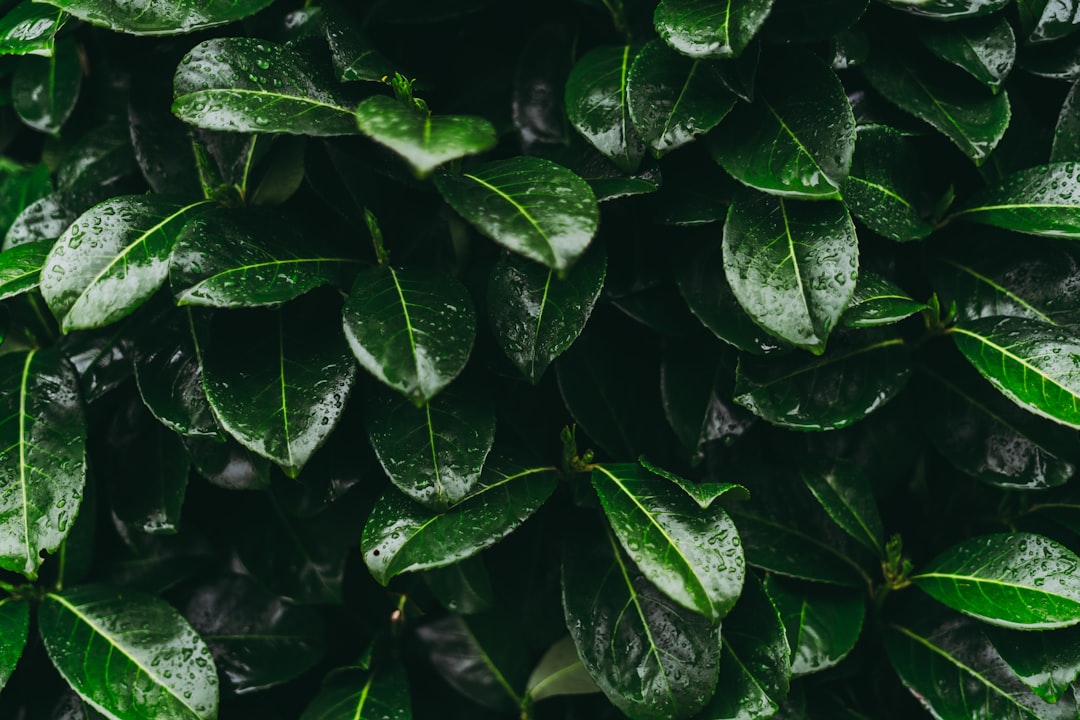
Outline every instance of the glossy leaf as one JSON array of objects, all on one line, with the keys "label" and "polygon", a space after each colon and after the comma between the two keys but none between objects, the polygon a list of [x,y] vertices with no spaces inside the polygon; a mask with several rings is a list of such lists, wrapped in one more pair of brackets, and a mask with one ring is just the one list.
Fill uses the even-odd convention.
[{"label": "glossy leaf", "polygon": [[696,58],[705,57],[731,58],[741,55],[765,22],[773,5],[773,0],[662,0],[655,10],[654,24],[658,34],[672,48],[685,55]]},{"label": "glossy leaf", "polygon": [[477,614],[489,611],[494,607],[494,598],[491,577],[481,556],[473,556],[448,566],[427,570],[422,577],[440,602],[448,611],[464,615]]},{"label": "glossy leaf", "polygon": [[48,57],[29,56],[20,59],[11,86],[12,104],[20,119],[29,126],[44,133],[57,134],[74,109],[80,93],[82,82],[82,68],[78,48],[72,39],[65,39],[56,43],[52,55]]},{"label": "glossy leaf", "polygon": [[218,680],[213,660],[205,643],[180,615],[164,601],[135,590],[117,590],[102,586],[90,585],[46,595],[39,608],[38,623],[45,648],[58,671],[86,702],[109,717],[124,720],[150,716],[207,720],[217,716]]},{"label": "glossy leaf", "polygon": [[880,0],[889,6],[918,15],[938,20],[953,20],[988,15],[999,11],[1007,4],[1009,0]]},{"label": "glossy leaf", "polygon": [[990,88],[999,88],[1011,71],[1015,61],[1016,51],[1016,40],[1011,26],[1003,16],[999,15],[960,26],[929,26],[920,31],[919,39],[936,56],[959,67]]},{"label": "glossy leaf", "polygon": [[0,404],[4,420],[0,427],[0,512],[0,567],[34,580],[45,553],[54,553],[67,535],[81,503],[86,471],[85,444],[87,432],[75,369],[56,349],[9,354],[0,357]]},{"label": "glossy leaf", "polygon": [[233,132],[269,133],[274,132],[319,136],[354,134],[356,126],[352,106],[337,97],[304,57],[292,49],[254,38],[230,37],[207,40],[197,45],[184,57],[175,74],[173,111],[181,120],[200,128]]},{"label": "glossy leaf", "polygon": [[0,252],[0,300],[11,298],[38,288],[41,270],[54,243],[47,241],[40,241],[17,246]]},{"label": "glossy leaf", "polygon": [[952,217],[1031,234],[1061,237],[1080,238],[1080,181],[1073,162],[1039,166],[1015,173],[1005,178],[998,184],[979,193],[955,213]]},{"label": "glossy leaf", "polygon": [[230,438],[222,442],[218,439],[195,437],[188,437],[185,443],[195,471],[213,485],[230,490],[244,490],[267,489],[270,485],[270,463],[267,459],[257,455]]},{"label": "glossy leaf", "polygon": [[78,191],[116,183],[126,176],[135,172],[137,168],[129,128],[124,124],[113,122],[96,127],[85,134],[65,155],[63,163],[57,168],[57,186],[59,190]]},{"label": "glossy leaf", "polygon": [[1028,42],[1037,43],[1062,38],[1074,33],[1078,29],[1078,8],[1074,0],[1066,0],[1062,2],[1050,2],[1046,0],[1018,0],[1017,4],[1020,24]]},{"label": "glossy leaf", "polygon": [[[561,279],[553,270],[511,254],[499,260],[492,270],[487,289],[487,303],[489,318],[497,343],[502,351],[532,384],[538,383],[551,362],[574,342],[584,327],[602,290],[606,274],[606,252],[599,244],[571,267]],[[0,253],[0,267],[4,259]]]},{"label": "glossy leaf", "polygon": [[206,202],[184,203],[153,195],[116,197],[99,204],[83,214],[60,236],[45,262],[41,277],[41,292],[64,332],[104,326],[125,317],[151,297],[166,280],[169,256],[183,227],[207,207]]},{"label": "glossy leaf", "polygon": [[62,339],[60,346],[75,367],[79,377],[79,386],[85,403],[92,404],[116,389],[131,377],[133,349],[130,324],[126,321],[105,330],[71,333]]},{"label": "glossy leaf", "polygon": [[591,479],[604,511],[619,542],[641,572],[662,591],[677,603],[718,622],[733,606],[741,590],[746,568],[735,526],[719,506],[700,507],[678,485],[635,464],[601,464],[592,471]]},{"label": "glossy leaf", "polygon": [[1080,674],[1080,628],[1073,627],[1065,630],[1036,632],[1027,632],[988,628],[984,631],[994,647],[1016,675],[1037,695],[1047,702],[1054,703],[1061,701]]},{"label": "glossy leaf", "polygon": [[916,301],[891,281],[874,273],[863,271],[859,276],[851,301],[841,317],[841,324],[846,327],[861,328],[882,326],[895,323],[926,309],[926,305]]},{"label": "glossy leaf", "polygon": [[498,453],[488,459],[478,484],[470,496],[445,513],[433,513],[395,490],[387,491],[376,504],[364,527],[361,546],[367,567],[378,582],[384,585],[400,573],[446,566],[473,555],[497,542],[514,530],[540,507],[555,489],[556,479],[553,468],[524,466]]},{"label": "glossy leaf", "polygon": [[1064,39],[1022,47],[1018,55],[1017,65],[1029,73],[1046,78],[1074,82],[1080,78],[1080,35],[1074,34]]},{"label": "glossy leaf", "polygon": [[119,32],[140,35],[171,35],[188,33],[237,21],[254,14],[269,5],[273,0],[155,0],[140,0],[130,3],[102,3],[96,0],[42,0],[90,23]]},{"label": "glossy leaf", "polygon": [[850,104],[835,73],[809,51],[791,51],[758,70],[753,103],[737,107],[725,121],[720,131],[712,137],[713,156],[725,170],[742,183],[775,195],[811,199],[838,198],[849,172],[855,147],[855,123]]},{"label": "glossy leaf", "polygon": [[844,201],[851,212],[872,230],[890,239],[901,242],[922,239],[935,229],[928,216],[924,176],[911,141],[898,132],[885,126],[870,125],[858,128],[856,150],[844,190]]},{"label": "glossy leaf", "polygon": [[858,241],[853,223],[840,203],[801,203],[767,195],[747,193],[736,198],[730,209],[724,229],[723,247],[725,272],[735,297],[750,316],[769,333],[799,347],[821,354],[832,331],[853,294],[858,276]]},{"label": "glossy leaf", "polygon": [[470,355],[476,331],[475,311],[466,289],[452,276],[433,269],[421,268],[396,269],[386,266],[367,269],[358,273],[343,311],[345,335],[354,354],[364,368],[382,382],[400,392],[418,405],[430,400],[460,373]]},{"label": "glossy leaf", "polygon": [[563,600],[566,622],[585,668],[610,701],[625,714],[637,720],[678,720],[690,717],[706,704],[716,685],[720,664],[720,626],[693,612],[670,604],[665,596],[636,569],[610,534],[593,530],[586,536],[577,535],[572,545],[567,544],[563,556]]},{"label": "glossy leaf", "polygon": [[566,82],[565,106],[571,125],[600,152],[611,160],[623,171],[631,173],[636,170],[645,153],[645,145],[633,123],[627,95],[629,73],[637,51],[636,46],[600,46],[585,54],[574,66]]},{"label": "glossy leaf", "polygon": [[355,81],[381,82],[385,77],[393,75],[393,64],[381,54],[360,26],[350,15],[350,6],[340,0],[332,2],[326,2],[321,5],[325,36],[330,47],[333,64],[339,80],[344,82]]},{"label": "glossy leaf", "polygon": [[906,112],[928,123],[948,138],[977,165],[983,163],[1000,141],[1009,125],[1011,111],[1007,93],[1001,92],[996,94],[967,77],[951,78],[948,66],[938,67],[914,58],[903,57],[884,52],[875,52],[862,67],[864,75],[874,89],[888,100]]},{"label": "glossy leaf", "polygon": [[68,19],[67,14],[52,7],[29,0],[24,0],[13,8],[7,11],[0,20],[0,55],[41,55],[47,57],[53,53],[55,35]]},{"label": "glossy leaf", "polygon": [[865,599],[856,593],[788,581],[770,575],[766,580],[766,590],[780,612],[792,654],[791,663],[792,674],[798,676],[817,672],[835,666],[851,652],[861,634],[865,612]]},{"label": "glossy leaf", "polygon": [[1056,163],[1080,160],[1080,90],[1076,90],[1080,84],[1074,83],[1063,103],[1055,128],[1050,163]]},{"label": "glossy leaf", "polygon": [[43,164],[38,164],[25,170],[8,174],[0,184],[0,232],[7,233],[15,221],[29,205],[53,193],[53,185],[50,170]]},{"label": "glossy leaf", "polygon": [[388,476],[399,490],[426,507],[436,511],[455,505],[471,493],[480,477],[482,467],[494,442],[496,422],[494,406],[484,389],[473,384],[459,382],[419,408],[389,388],[381,388],[365,396],[365,416],[368,438]]},{"label": "glossy leaf", "polygon": [[628,76],[627,99],[633,124],[647,145],[657,157],[686,144],[715,127],[734,106],[738,98],[727,90],[724,71],[721,63],[687,58],[672,50],[659,40],[653,40],[644,46],[635,59]]},{"label": "glossy leaf", "polygon": [[884,529],[870,481],[854,463],[839,461],[830,468],[816,468],[804,467],[800,473],[804,482],[827,513],[844,532],[884,560],[885,556],[885,544]]},{"label": "glossy leaf", "polygon": [[29,604],[25,600],[6,597],[0,600],[0,690],[6,685],[22,654],[28,638],[29,626]]},{"label": "glossy leaf", "polygon": [[56,192],[50,193],[27,204],[15,217],[5,236],[3,246],[5,250],[24,244],[46,240],[55,241],[81,213],[94,204],[93,198],[80,193]]},{"label": "glossy leaf", "polygon": [[590,676],[581,661],[572,637],[567,635],[552,645],[539,660],[528,680],[526,694],[534,702],[550,697],[596,693],[601,691]]},{"label": "glossy leaf", "polygon": [[399,155],[409,164],[418,177],[424,177],[441,164],[451,160],[488,151],[496,145],[495,129],[487,119],[477,116],[436,115],[391,97],[379,95],[367,98],[356,109],[356,122],[360,132]]},{"label": "glossy leaf", "polygon": [[327,438],[342,413],[357,372],[356,365],[327,305],[294,303],[278,311],[250,311],[216,315],[210,329],[210,337],[204,349],[203,371],[206,394],[221,425],[244,446],[280,465],[287,474],[295,476]]},{"label": "glossy leaf", "polygon": [[401,665],[394,664],[386,668],[379,668],[366,675],[350,668],[338,669],[326,677],[319,692],[300,716],[300,720],[352,720],[374,718],[389,720],[412,720],[408,679]]}]

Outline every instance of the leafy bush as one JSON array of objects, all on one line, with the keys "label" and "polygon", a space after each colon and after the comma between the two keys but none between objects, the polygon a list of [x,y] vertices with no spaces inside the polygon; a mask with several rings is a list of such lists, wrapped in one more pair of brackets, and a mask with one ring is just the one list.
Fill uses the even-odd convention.
[{"label": "leafy bush", "polygon": [[1080,173],[1080,3],[1071,0],[613,0],[572,2],[272,0],[11,0],[2,3],[0,319],[0,718],[619,718],[646,719],[1077,718],[1080,701],[1080,499],[1073,479],[1080,451]]}]

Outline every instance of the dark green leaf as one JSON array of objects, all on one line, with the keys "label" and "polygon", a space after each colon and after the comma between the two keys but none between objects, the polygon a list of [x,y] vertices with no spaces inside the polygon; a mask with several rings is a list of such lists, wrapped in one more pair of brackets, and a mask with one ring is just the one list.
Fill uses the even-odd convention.
[{"label": "dark green leaf", "polygon": [[841,318],[841,324],[846,327],[858,328],[873,327],[892,324],[926,309],[926,305],[916,301],[903,290],[886,278],[871,272],[863,271],[859,275],[851,301]]},{"label": "dark green leaf", "polygon": [[175,74],[173,112],[182,120],[195,126],[213,130],[265,133],[277,132],[320,136],[354,134],[356,130],[355,119],[350,104],[338,98],[304,57],[292,49],[254,38],[231,37],[211,39],[197,45],[184,58]]},{"label": "dark green leaf", "polygon": [[424,573],[423,578],[440,602],[448,611],[464,615],[477,614],[491,610],[494,605],[494,597],[490,576],[481,556],[476,555],[448,566],[430,569]]},{"label": "dark green leaf", "polygon": [[333,316],[322,303],[293,303],[278,311],[238,311],[216,314],[204,352],[204,388],[221,426],[246,447],[278,464],[288,474],[295,477],[314,452],[324,443],[340,417],[358,370]]},{"label": "dark green leaf", "polygon": [[563,145],[569,142],[570,134],[563,102],[563,85],[573,65],[576,36],[568,27],[549,24],[538,27],[526,42],[518,57],[514,78],[512,107],[514,123],[521,137],[525,150],[537,143]]},{"label": "dark green leaf", "polygon": [[[602,245],[598,244],[567,271],[564,278],[559,278],[553,270],[514,255],[509,255],[499,260],[492,270],[487,289],[487,305],[490,320],[498,346],[532,384],[538,383],[551,362],[575,341],[587,322],[603,287],[606,274],[606,254]],[[0,253],[0,268],[4,257]]]},{"label": "dark green leaf", "polygon": [[982,83],[992,88],[999,88],[1011,71],[1016,58],[1016,42],[1012,27],[1003,16],[999,15],[962,25],[931,25],[919,31],[919,39],[936,56],[963,69]]},{"label": "dark green leaf", "polygon": [[45,262],[41,277],[41,292],[64,332],[99,327],[112,323],[131,313],[153,295],[167,278],[169,257],[178,236],[187,222],[209,207],[205,201],[187,204],[153,195],[115,197],[94,207],[82,215],[60,236]]},{"label": "dark green leaf", "polygon": [[191,592],[184,609],[184,615],[209,647],[219,672],[226,681],[226,689],[236,694],[251,693],[281,684],[301,674],[318,662],[324,651],[324,627],[318,615],[313,609],[293,605],[267,591],[255,581],[243,575],[228,575],[199,585]]},{"label": "dark green leaf", "polygon": [[8,174],[0,185],[0,232],[6,234],[18,216],[31,204],[53,193],[53,184],[49,168],[43,164],[38,164],[28,168]]},{"label": "dark green leaf", "polygon": [[92,585],[46,595],[39,608],[38,621],[43,642],[51,660],[65,680],[93,707],[113,718],[165,717],[187,720],[210,720],[217,717],[218,680],[213,660],[205,643],[180,615],[164,601],[135,590],[118,590]]},{"label": "dark green leaf", "polygon": [[952,334],[957,346],[977,370],[1008,398],[1029,411],[1073,428],[1080,428],[1080,338],[1057,327],[1034,320],[1016,317],[990,317],[967,322],[953,328]]},{"label": "dark green leaf", "polygon": [[0,300],[10,298],[38,288],[41,270],[52,247],[53,243],[49,241],[40,241],[12,247],[0,253]]},{"label": "dark green leaf", "polygon": [[489,121],[479,116],[434,115],[427,111],[388,96],[379,95],[365,99],[356,109],[356,122],[361,133],[392,150],[407,161],[417,176],[424,177],[441,164],[451,160],[488,151],[496,145],[495,129]]},{"label": "dark green leaf", "polygon": [[765,40],[772,42],[794,42],[805,43],[832,40],[853,26],[867,10],[870,0],[780,0],[772,9],[764,30]]},{"label": "dark green leaf", "polygon": [[641,572],[665,594],[679,604],[717,622],[730,610],[740,593],[745,572],[745,564],[737,532],[729,517],[719,506],[701,507],[676,483],[654,474],[637,464],[602,464],[593,469],[591,479],[604,511],[619,542]]},{"label": "dark green leaf", "polygon": [[844,201],[852,213],[872,230],[890,239],[902,242],[924,238],[934,230],[934,225],[929,221],[925,179],[915,149],[910,141],[899,132],[885,126],[871,125],[860,127],[857,132],[856,150],[844,191]]},{"label": "dark green leaf", "polygon": [[418,405],[431,399],[461,372],[471,353],[476,331],[475,311],[467,290],[453,277],[440,271],[426,268],[406,268],[398,270],[386,265],[361,271],[357,276],[343,310],[345,335],[360,364],[380,381],[400,392]]},{"label": "dark green leaf", "polygon": [[0,19],[0,55],[41,55],[47,57],[53,53],[55,35],[68,19],[67,14],[53,7],[29,0],[23,0]]},{"label": "dark green leaf", "polygon": [[43,0],[87,22],[119,32],[141,35],[171,35],[188,33],[237,21],[254,14],[271,4],[272,0],[184,0],[140,0],[128,3],[103,3],[99,0]]},{"label": "dark green leaf", "polygon": [[72,112],[80,92],[82,81],[82,67],[78,48],[73,39],[65,39],[56,43],[53,54],[49,57],[26,56],[20,59],[11,86],[12,104],[20,119],[29,126],[44,133],[57,134]]},{"label": "dark green leaf", "polygon": [[572,637],[567,635],[552,645],[540,659],[528,679],[526,694],[534,702],[550,697],[596,693],[601,691],[590,676],[581,661]]},{"label": "dark green leaf", "polygon": [[388,76],[392,76],[394,69],[392,63],[379,52],[358,22],[350,15],[351,5],[341,0],[333,0],[321,4],[325,35],[330,48],[332,60],[338,77],[341,81],[366,81],[379,82]]},{"label": "dark green leaf", "polygon": [[0,689],[3,689],[15,668],[23,652],[28,637],[29,625],[29,603],[24,600],[7,597],[0,600]]},{"label": "dark green leaf", "polygon": [[877,48],[862,68],[866,78],[875,90],[903,110],[928,123],[947,137],[977,165],[983,163],[999,142],[1009,125],[1011,114],[1009,101],[1006,92],[995,93],[974,81],[960,70],[950,71],[950,66],[938,66],[915,58],[891,54],[884,47]]},{"label": "dark green leaf", "polygon": [[645,146],[632,122],[627,95],[628,76],[638,48],[629,45],[598,47],[585,54],[574,66],[566,83],[565,98],[566,111],[573,126],[581,135],[625,172],[634,172],[644,156]]},{"label": "dark green leaf", "polygon": [[68,192],[64,193],[57,192],[48,194],[26,205],[13,220],[5,236],[3,247],[6,250],[19,245],[46,240],[55,241],[77,217],[98,199],[97,194],[89,196]]},{"label": "dark green leaf", "polygon": [[365,675],[350,668],[339,669],[327,676],[319,692],[304,711],[299,720],[353,720],[371,718],[379,718],[383,720],[411,720],[412,716],[408,680],[403,668],[398,663],[386,668],[381,668]]},{"label": "dark green leaf", "polygon": [[580,177],[560,165],[539,158],[517,157],[484,164],[460,175],[442,174],[435,179],[436,185],[445,200],[460,214],[484,234],[510,250],[563,273],[585,252],[597,230],[599,214],[594,193]]},{"label": "dark green leaf", "polygon": [[992,627],[983,629],[994,647],[1016,675],[1038,696],[1050,703],[1059,702],[1080,674],[1080,628],[1075,627],[1056,631],[1028,632],[1007,630]]},{"label": "dark green leaf", "polygon": [[739,484],[707,481],[694,483],[676,474],[653,465],[645,457],[639,457],[638,464],[651,473],[670,481],[679,487],[703,510],[708,509],[716,499],[729,492],[736,491],[736,496],[744,500],[748,498],[749,493],[745,487]]},{"label": "dark green leaf", "polygon": [[858,276],[858,241],[853,223],[841,203],[805,203],[757,193],[747,193],[737,197],[731,206],[724,228],[723,248],[725,272],[735,297],[755,322],[777,337],[818,354],[824,351],[828,337],[852,297]]},{"label": "dark green leaf", "polygon": [[1073,82],[1080,79],[1080,35],[1074,34],[1064,39],[1033,45],[1020,49],[1017,64],[1026,71],[1032,74],[1048,78]]},{"label": "dark green leaf", "polygon": [[104,331],[75,332],[61,339],[60,346],[64,353],[74,365],[79,375],[79,385],[85,404],[92,404],[120,386],[131,377],[133,371],[131,359],[133,346],[128,322],[123,322]]},{"label": "dark green leaf", "polygon": [[585,668],[610,701],[635,720],[684,720],[702,708],[714,692],[720,665],[720,628],[694,612],[670,604],[667,598],[632,565],[612,535],[590,528],[589,534],[566,543],[563,556],[563,602],[567,624]]},{"label": "dark green leaf", "polygon": [[1061,162],[1032,168],[1009,175],[998,184],[978,193],[951,217],[963,219],[1030,234],[1060,237],[1080,238],[1080,179],[1072,162]]},{"label": "dark green leaf", "polygon": [[398,393],[386,388],[379,388],[365,397],[365,416],[368,438],[387,474],[399,490],[429,509],[440,511],[456,504],[470,494],[478,481],[485,461],[494,441],[496,422],[494,405],[484,388],[470,383],[459,382],[449,387],[436,398],[418,408]]},{"label": "dark green leaf", "polygon": [[977,17],[994,13],[1000,10],[1007,4],[1009,0],[878,0],[892,7],[918,15],[938,20],[953,20],[971,17]]},{"label": "dark green leaf", "polygon": [[45,553],[55,552],[67,535],[81,503],[86,471],[85,450],[86,428],[75,369],[56,349],[4,355],[0,359],[0,412],[5,419],[0,427],[0,509],[0,566],[34,580]]},{"label": "dark green leaf", "polygon": [[670,49],[659,40],[653,40],[644,46],[635,59],[628,75],[627,98],[634,127],[657,157],[692,141],[696,136],[707,132],[717,125],[736,103],[736,96],[727,90],[723,64],[711,61],[690,59]]},{"label": "dark green leaf", "polygon": [[543,504],[555,489],[556,477],[553,468],[524,466],[497,453],[488,459],[478,484],[470,496],[445,513],[434,513],[395,490],[388,491],[380,498],[365,525],[361,542],[365,562],[375,579],[384,585],[400,573],[446,566],[468,557],[496,543],[515,529]]},{"label": "dark green leaf", "polygon": [[772,7],[774,0],[661,0],[654,13],[654,24],[658,34],[669,45],[680,53],[693,57],[710,57],[729,58],[741,55],[764,23]]},{"label": "dark green leaf", "polygon": [[115,122],[98,126],[81,137],[76,145],[65,154],[62,164],[56,169],[57,190],[80,191],[91,191],[98,187],[114,183],[125,176],[134,173],[137,169],[129,127],[126,123]]},{"label": "dark green leaf", "polygon": [[855,592],[796,583],[770,575],[766,580],[766,589],[781,615],[792,654],[791,663],[792,674],[797,676],[818,672],[833,666],[843,660],[854,647],[861,633],[865,611],[865,599]]},{"label": "dark green leaf", "polygon": [[185,442],[195,471],[213,485],[230,490],[246,490],[265,489],[270,486],[270,461],[253,453],[229,437],[224,443],[217,439],[190,437]]},{"label": "dark green leaf", "polygon": [[1074,83],[1063,103],[1055,128],[1050,163],[1058,163],[1080,160],[1080,89],[1080,83]]},{"label": "dark green leaf", "polygon": [[830,468],[801,468],[801,477],[815,497],[835,523],[851,537],[884,560],[885,556],[884,528],[878,510],[876,499],[869,478],[853,463],[839,460]]},{"label": "dark green leaf", "polygon": [[1075,32],[1078,28],[1080,11],[1075,0],[1049,1],[1051,0],[1017,0],[1017,5],[1021,28],[1028,42],[1037,43],[1062,38]]}]

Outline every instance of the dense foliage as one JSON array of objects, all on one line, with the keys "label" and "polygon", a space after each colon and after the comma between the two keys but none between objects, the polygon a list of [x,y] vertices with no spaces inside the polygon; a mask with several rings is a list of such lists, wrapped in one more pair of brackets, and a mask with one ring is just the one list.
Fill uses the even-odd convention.
[{"label": "dense foliage", "polygon": [[1059,720],[1080,718],[1080,436],[1080,83],[1080,0],[45,0],[0,1],[0,419],[0,717],[20,720],[529,718],[667,720],[841,719]]}]

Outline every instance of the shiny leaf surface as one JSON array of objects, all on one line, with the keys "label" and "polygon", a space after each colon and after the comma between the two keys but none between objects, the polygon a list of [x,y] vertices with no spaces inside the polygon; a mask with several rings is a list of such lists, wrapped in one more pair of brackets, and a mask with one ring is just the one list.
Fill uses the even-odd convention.
[{"label": "shiny leaf surface", "polygon": [[82,84],[82,67],[77,46],[72,39],[65,39],[56,43],[52,55],[48,57],[28,56],[20,59],[11,86],[12,104],[21,121],[42,133],[57,134],[73,111],[79,96]]},{"label": "shiny leaf surface", "polygon": [[68,17],[65,13],[53,7],[28,0],[24,0],[13,8],[6,12],[0,21],[0,55],[41,55],[47,57],[53,53],[55,33],[65,24]]},{"label": "shiny leaf surface", "polygon": [[876,327],[895,323],[926,309],[926,305],[916,301],[902,289],[884,277],[864,270],[859,276],[851,301],[841,317],[841,325],[854,328]]},{"label": "shiny leaf surface", "polygon": [[767,593],[779,610],[791,650],[791,669],[793,675],[804,675],[821,671],[836,665],[850,653],[861,634],[865,612],[865,600],[859,594],[784,580],[770,575],[766,580]]},{"label": "shiny leaf surface", "polygon": [[1074,163],[1068,162],[1035,167],[1012,174],[996,185],[986,189],[974,197],[951,217],[1031,234],[1060,237],[1080,238],[1080,180]]},{"label": "shiny leaf surface", "polygon": [[344,668],[334,671],[325,679],[319,692],[300,716],[300,720],[365,720],[376,718],[383,720],[412,720],[408,681],[404,669],[399,665],[395,664],[367,674],[352,669]]},{"label": "shiny leaf surface", "polygon": [[17,246],[0,252],[0,300],[7,299],[33,290],[38,287],[41,270],[54,243],[47,241],[40,241]]},{"label": "shiny leaf surface", "polygon": [[393,75],[393,64],[380,53],[360,25],[351,15],[349,3],[337,0],[321,4],[325,35],[330,48],[333,64],[338,77],[342,82],[355,81],[381,82],[383,78]]},{"label": "shiny leaf surface", "polygon": [[6,685],[22,654],[28,637],[29,627],[29,604],[24,600],[7,597],[0,599],[0,690]]},{"label": "shiny leaf surface", "polygon": [[984,84],[992,88],[1000,87],[1013,68],[1016,54],[1016,40],[1011,26],[1001,15],[960,26],[930,26],[920,31],[919,39],[936,56],[961,68]]},{"label": "shiny leaf surface", "polygon": [[731,58],[741,55],[767,19],[774,0],[661,0],[655,11],[654,24],[657,32],[665,42],[680,53],[694,58],[707,57]]},{"label": "shiny leaf surface", "polygon": [[532,701],[538,701],[549,697],[595,693],[600,691],[588,673],[581,661],[572,637],[567,635],[552,645],[540,659],[528,679],[526,694]]},{"label": "shiny leaf surface", "polygon": [[1061,701],[1080,674],[1080,628],[1075,627],[1056,631],[1028,632],[1005,630],[996,627],[983,630],[994,647],[1016,675],[1037,695],[1047,702],[1054,703]]},{"label": "shiny leaf surface", "polygon": [[978,17],[994,13],[1000,10],[1007,4],[1009,0],[880,0],[886,4],[900,10],[937,20],[954,20],[963,18]]},{"label": "shiny leaf surface", "polygon": [[571,125],[602,154],[609,158],[623,171],[631,173],[636,170],[645,153],[645,145],[633,123],[627,95],[629,73],[638,48],[628,45],[619,47],[606,46],[593,49],[578,60],[567,79],[565,93],[565,106]]},{"label": "shiny leaf surface", "polygon": [[1046,0],[1018,0],[1017,5],[1021,27],[1028,42],[1037,43],[1062,38],[1074,33],[1078,28],[1078,8],[1074,0],[1065,0],[1061,2],[1050,2]]},{"label": "shiny leaf surface", "polygon": [[910,140],[898,132],[885,126],[870,125],[858,128],[855,153],[844,190],[844,201],[851,212],[872,230],[890,239],[901,242],[922,239],[935,229],[929,220],[924,176]]},{"label": "shiny leaf surface", "polygon": [[1050,162],[1056,163],[1080,160],[1080,95],[1079,84],[1074,83],[1064,101],[1055,127]]},{"label": "shiny leaf surface", "polygon": [[188,33],[237,21],[254,14],[269,5],[273,0],[154,0],[140,0],[124,3],[103,3],[98,0],[42,0],[90,23],[119,32],[140,35],[170,35]]},{"label": "shiny leaf surface", "polygon": [[869,478],[854,463],[840,461],[828,468],[803,467],[801,477],[811,492],[835,523],[851,537],[884,560],[885,556],[885,538],[883,525]]}]

